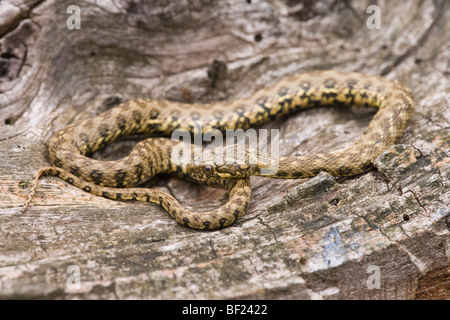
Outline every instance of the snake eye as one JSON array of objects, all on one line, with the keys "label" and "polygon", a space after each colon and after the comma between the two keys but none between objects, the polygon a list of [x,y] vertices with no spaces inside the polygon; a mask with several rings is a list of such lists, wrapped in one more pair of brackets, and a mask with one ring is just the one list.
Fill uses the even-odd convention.
[{"label": "snake eye", "polygon": [[212,171],[212,166],[208,165],[204,167],[204,171],[207,173],[211,173]]}]

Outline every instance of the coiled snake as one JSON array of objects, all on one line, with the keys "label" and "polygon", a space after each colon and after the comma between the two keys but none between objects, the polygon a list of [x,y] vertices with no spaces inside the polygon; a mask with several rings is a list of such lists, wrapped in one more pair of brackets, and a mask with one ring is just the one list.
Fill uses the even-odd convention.
[{"label": "coiled snake", "polygon": [[[184,129],[194,133],[196,124],[201,120],[203,133],[216,129],[223,131],[227,129],[247,128],[259,125],[277,117],[319,105],[354,105],[379,108],[365,132],[345,150],[304,156],[280,158],[278,172],[269,176],[275,178],[304,178],[316,175],[323,170],[335,176],[346,176],[358,174],[371,168],[373,162],[378,155],[401,136],[413,111],[414,103],[410,90],[397,82],[374,76],[333,71],[317,71],[285,78],[271,87],[262,89],[248,98],[227,102],[188,105],[180,103],[157,100],[134,100],[123,103],[91,119],[70,125],[53,136],[49,143],[49,155],[52,166],[40,169],[34,176],[23,211],[27,208],[35,192],[39,177],[43,175],[57,176],[88,192],[111,199],[145,201],[159,204],[179,223],[196,229],[214,229],[227,226],[243,215],[249,204],[251,196],[249,176],[259,174],[259,165],[231,165],[224,166],[185,164],[175,163],[171,158],[171,151],[178,142],[165,138],[149,138],[138,143],[127,157],[114,161],[98,161],[85,156],[122,136],[133,134],[147,134],[168,136],[176,129]],[[133,187],[159,173],[168,173],[186,179],[224,187],[228,190],[229,198],[228,202],[216,210],[205,212],[191,212],[184,209],[173,196],[160,191]]]}]

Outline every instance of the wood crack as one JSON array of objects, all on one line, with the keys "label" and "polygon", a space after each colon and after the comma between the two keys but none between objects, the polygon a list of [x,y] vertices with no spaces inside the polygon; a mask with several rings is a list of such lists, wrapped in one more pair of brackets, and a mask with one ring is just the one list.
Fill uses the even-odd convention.
[{"label": "wood crack", "polygon": [[430,25],[420,37],[416,43],[412,46],[407,49],[403,54],[394,59],[393,63],[382,70],[380,74],[381,76],[385,76],[391,72],[409,57],[415,53],[426,41],[429,37],[431,33],[441,19],[443,15],[445,3],[445,0],[440,0],[442,1],[437,1],[436,7],[435,11],[436,11],[435,17]]}]

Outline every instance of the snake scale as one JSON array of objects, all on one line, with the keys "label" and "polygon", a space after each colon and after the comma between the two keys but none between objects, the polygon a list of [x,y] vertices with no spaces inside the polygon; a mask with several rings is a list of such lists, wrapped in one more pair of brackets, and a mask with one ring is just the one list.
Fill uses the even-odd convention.
[{"label": "snake scale", "polygon": [[[223,168],[211,166],[173,163],[170,156],[176,142],[164,137],[149,138],[138,143],[127,157],[114,161],[98,161],[86,156],[122,136],[134,134],[148,134],[167,137],[176,129],[184,129],[194,133],[197,123],[201,120],[203,133],[215,129],[222,131],[229,129],[246,129],[303,109],[324,105],[367,106],[379,109],[364,133],[345,150],[294,157],[280,157],[278,172],[269,176],[275,178],[304,178],[316,175],[323,170],[335,176],[346,176],[358,174],[370,169],[375,158],[402,135],[414,108],[414,102],[410,90],[398,82],[379,77],[350,72],[316,71],[288,77],[270,87],[259,90],[250,97],[233,101],[204,104],[187,104],[157,100],[132,100],[121,104],[93,118],[69,126],[55,134],[49,141],[49,155],[51,166],[40,169],[34,176],[23,211],[28,207],[36,190],[39,178],[44,175],[56,176],[88,192],[111,199],[147,201],[161,205],[177,222],[192,228],[210,230],[230,225],[245,213],[251,198],[249,176],[259,174],[258,165],[239,166]],[[134,187],[160,173],[168,173],[185,179],[227,188],[229,196],[228,202],[214,211],[203,212],[192,212],[184,209],[173,196],[158,190]]]}]

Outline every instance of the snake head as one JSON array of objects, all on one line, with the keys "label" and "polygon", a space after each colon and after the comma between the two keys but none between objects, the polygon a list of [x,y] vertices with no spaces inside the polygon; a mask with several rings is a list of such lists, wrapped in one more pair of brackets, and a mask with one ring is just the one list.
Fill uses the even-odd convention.
[{"label": "snake head", "polygon": [[257,165],[253,165],[229,163],[224,164],[210,163],[195,164],[191,163],[186,166],[187,174],[191,177],[196,180],[210,180],[233,179],[239,179],[246,178],[254,174],[258,169]]}]

